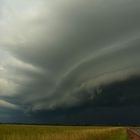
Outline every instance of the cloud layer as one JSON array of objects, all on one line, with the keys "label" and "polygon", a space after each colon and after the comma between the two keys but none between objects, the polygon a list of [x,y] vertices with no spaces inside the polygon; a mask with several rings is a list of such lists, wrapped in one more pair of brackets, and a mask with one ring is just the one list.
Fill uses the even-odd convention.
[{"label": "cloud layer", "polygon": [[[13,0],[11,3],[10,0],[0,0],[0,108],[11,117],[13,108],[16,115],[19,111],[24,114],[22,120],[25,116],[35,118],[34,114],[42,112],[46,113],[51,112],[60,111],[60,114],[64,114],[62,110],[72,109],[85,106],[91,113],[91,108],[97,106],[101,109],[107,106],[113,110],[114,106],[127,106],[132,105],[139,106],[139,103],[135,105],[135,97],[139,98],[139,87],[138,89],[139,80],[134,78],[140,76],[139,70],[140,68],[140,46],[140,2],[137,0],[121,0],[117,1],[107,0],[57,0],[53,1],[49,0],[39,0],[33,1]],[[87,106],[87,102],[92,103]]]}]

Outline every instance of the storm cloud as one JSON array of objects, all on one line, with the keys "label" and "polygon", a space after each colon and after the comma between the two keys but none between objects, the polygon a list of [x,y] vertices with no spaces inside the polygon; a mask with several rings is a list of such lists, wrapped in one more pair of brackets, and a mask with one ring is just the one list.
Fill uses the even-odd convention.
[{"label": "storm cloud", "polygon": [[[53,121],[48,118],[54,118],[54,122],[65,121],[66,116],[70,116],[69,121],[74,119],[79,120],[81,115],[84,122],[102,122],[103,119],[108,122],[111,114],[108,119],[101,114],[117,113],[121,114],[125,109],[128,114],[130,108],[140,108],[139,100],[140,100],[140,40],[140,1],[136,0],[120,0],[116,1],[110,0],[53,0],[38,0],[34,1],[16,0],[0,0],[0,109],[1,116],[0,118],[3,122],[5,114],[10,118],[14,118],[20,111],[22,116],[20,121],[34,120],[42,122]],[[93,114],[100,116],[98,121]],[[114,122],[121,120],[114,117]],[[64,115],[67,114],[72,114],[76,111],[75,115]],[[45,114],[43,119],[41,114]],[[92,119],[89,117],[91,113]],[[123,115],[123,119],[127,115]]]}]

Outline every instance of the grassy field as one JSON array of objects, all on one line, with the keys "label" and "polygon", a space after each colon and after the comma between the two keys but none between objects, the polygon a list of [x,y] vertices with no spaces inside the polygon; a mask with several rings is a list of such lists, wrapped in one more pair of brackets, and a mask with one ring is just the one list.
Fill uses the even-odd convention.
[{"label": "grassy field", "polygon": [[125,128],[117,127],[102,127],[84,126],[50,126],[32,125],[0,125],[0,140],[127,140],[127,136]]}]

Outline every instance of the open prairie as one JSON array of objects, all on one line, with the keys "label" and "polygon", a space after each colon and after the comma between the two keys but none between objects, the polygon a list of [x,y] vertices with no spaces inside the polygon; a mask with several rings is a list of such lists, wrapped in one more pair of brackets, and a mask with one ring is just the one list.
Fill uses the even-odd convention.
[{"label": "open prairie", "polygon": [[61,126],[35,125],[0,125],[0,140],[127,140],[127,136],[126,129],[121,127],[103,127],[85,126]]}]

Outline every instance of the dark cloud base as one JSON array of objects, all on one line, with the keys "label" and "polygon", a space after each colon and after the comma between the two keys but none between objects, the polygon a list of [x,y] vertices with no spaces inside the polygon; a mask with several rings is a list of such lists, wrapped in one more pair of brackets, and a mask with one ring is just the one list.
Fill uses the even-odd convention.
[{"label": "dark cloud base", "polygon": [[32,113],[31,116],[37,121],[35,122],[56,123],[66,123],[91,124],[140,124],[140,77],[135,76],[123,81],[118,81],[106,86],[102,86],[100,87],[102,92],[98,93],[95,94],[97,94],[94,99],[90,100],[86,100],[83,104],[81,104],[78,106],[65,109],[58,109],[51,111],[40,111]]},{"label": "dark cloud base", "polygon": [[114,107],[116,108],[108,107],[102,107],[92,108],[86,107],[84,108],[78,108],[73,110],[69,109],[67,110],[63,110],[48,112],[40,112],[34,116],[35,123],[47,123],[56,124],[54,123],[65,124],[102,124],[123,125],[136,125],[140,124],[140,119],[139,121],[140,116],[140,112],[137,110],[140,110],[140,108],[138,107]]}]

